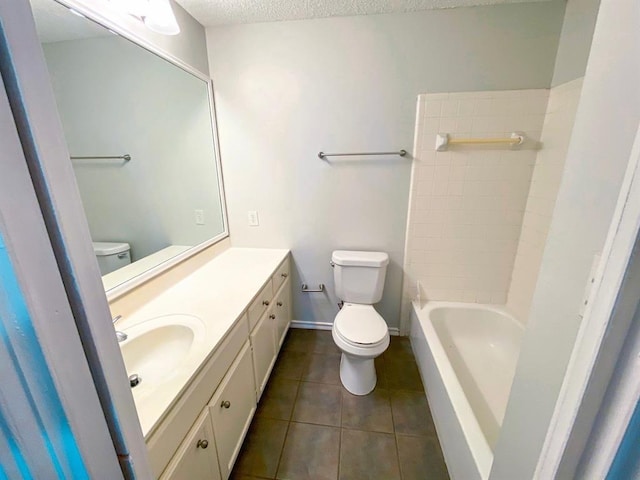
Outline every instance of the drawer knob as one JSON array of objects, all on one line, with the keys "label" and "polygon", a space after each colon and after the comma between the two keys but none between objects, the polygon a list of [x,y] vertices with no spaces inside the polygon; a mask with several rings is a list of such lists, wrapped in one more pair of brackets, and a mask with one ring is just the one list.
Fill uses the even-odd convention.
[{"label": "drawer knob", "polygon": [[282,273],[281,276],[283,278],[287,278],[288,276],[288,274],[286,273]]},{"label": "drawer knob", "polygon": [[276,315],[274,314],[272,314],[270,315],[269,316],[270,319],[275,319],[276,317]]},{"label": "drawer knob", "polygon": [[263,305],[267,306],[271,303],[267,300],[264,300],[262,303]]},{"label": "drawer knob", "polygon": [[206,449],[208,446],[208,440],[204,439],[200,439],[197,443],[197,448],[199,448]]},{"label": "drawer knob", "polygon": [[281,302],[277,302],[277,306],[282,307],[283,305],[283,303]]},{"label": "drawer knob", "polygon": [[221,402],[221,408],[225,408],[226,409],[230,408],[231,404],[230,401],[226,400]]}]

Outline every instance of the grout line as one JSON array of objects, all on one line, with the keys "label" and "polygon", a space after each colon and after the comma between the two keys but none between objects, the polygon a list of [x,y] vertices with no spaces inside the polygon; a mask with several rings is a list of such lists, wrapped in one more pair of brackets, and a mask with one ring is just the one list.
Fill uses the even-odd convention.
[{"label": "grout line", "polygon": [[339,480],[340,478],[340,468],[342,456],[342,438],[344,429],[340,428],[339,433],[338,454],[337,476],[336,479]]},{"label": "grout line", "polygon": [[394,440],[396,447],[397,462],[400,476],[400,480],[403,480],[403,473],[400,458],[398,440],[398,435],[394,433]]}]

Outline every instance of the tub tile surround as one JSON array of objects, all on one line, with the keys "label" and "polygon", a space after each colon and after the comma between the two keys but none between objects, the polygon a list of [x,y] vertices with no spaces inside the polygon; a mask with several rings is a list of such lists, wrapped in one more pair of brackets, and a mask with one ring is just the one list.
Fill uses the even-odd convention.
[{"label": "tub tile surround", "polygon": [[[390,347],[377,361],[378,384],[372,394],[360,397],[352,395],[331,379],[339,372],[339,354],[328,331],[291,329],[264,394],[231,478],[236,480],[263,479],[329,480],[374,478],[378,479],[433,480],[449,478],[419,375],[407,382],[401,388],[387,387],[395,373],[387,367],[389,363],[403,364],[405,368],[416,365],[408,338],[392,337]],[[320,369],[327,371],[314,382],[312,373]],[[317,356],[327,357],[328,361],[316,363]],[[292,370],[292,365],[302,366]]]},{"label": "tub tile surround", "polygon": [[564,166],[584,79],[580,78],[551,88],[541,139],[544,147],[538,152],[532,178],[522,224],[522,228],[508,295],[507,306],[521,321],[526,322],[536,284],[557,195],[564,170]]},{"label": "tub tile surround", "polygon": [[[547,106],[549,90],[488,91],[419,95],[414,150],[417,154],[413,164],[406,247],[403,316],[408,315],[410,300],[416,297],[419,280],[422,299],[504,304],[506,302],[533,170]],[[435,152],[435,138],[437,133],[448,133],[453,137],[505,137],[514,131],[525,132],[527,143],[520,149],[477,146],[452,147],[446,152]]]}]

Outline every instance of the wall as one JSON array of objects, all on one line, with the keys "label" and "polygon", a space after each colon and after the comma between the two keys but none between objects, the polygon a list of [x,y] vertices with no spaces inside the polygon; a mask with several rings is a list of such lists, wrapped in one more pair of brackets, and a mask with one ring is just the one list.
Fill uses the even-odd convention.
[{"label": "wall", "polygon": [[[421,284],[421,299],[505,304],[541,131],[548,98],[548,90],[515,90],[506,91],[419,95],[416,134],[416,158],[413,163],[411,200],[407,234],[407,251],[405,269],[405,308],[416,293],[416,280]],[[445,152],[435,152],[435,140],[437,132],[451,132],[453,137],[507,137],[514,131],[524,132],[527,142],[516,150],[501,146],[454,146]]]},{"label": "wall", "polygon": [[529,311],[536,284],[554,208],[562,176],[582,86],[582,79],[577,79],[551,89],[541,138],[542,149],[538,152],[529,190],[516,257],[510,283],[507,304],[510,310],[524,323],[528,320]]},{"label": "wall", "polygon": [[552,86],[557,86],[584,76],[591,45],[591,41],[595,26],[600,0],[567,0],[560,41],[556,58],[552,82]]},{"label": "wall", "polygon": [[130,15],[121,13],[108,2],[97,2],[93,0],[60,0],[78,11],[89,14],[91,18],[108,26],[114,24],[136,38],[140,42],[147,43],[167,56],[177,60],[206,75],[209,73],[205,32],[204,27],[199,23],[177,3],[173,0],[169,0],[181,32],[174,36],[158,34],[150,30],[140,21]]},{"label": "wall", "polygon": [[491,479],[531,478],[545,437],[580,323],[579,310],[594,255],[602,250],[640,119],[640,38],[638,5],[636,0],[602,0],[599,12],[573,131],[560,187],[520,356],[500,438],[497,444]]},{"label": "wall", "polygon": [[[416,95],[427,92],[545,88],[550,85],[564,2],[556,2],[426,11],[421,12],[242,25],[207,29],[209,61],[215,86],[223,166],[232,240],[235,246],[272,246],[292,248],[295,266],[294,283],[327,284],[327,295],[295,294],[294,318],[311,322],[332,322],[337,311],[329,262],[331,251],[338,248],[384,250],[392,256],[380,311],[392,328],[398,325],[401,295],[403,257],[411,158],[385,157],[318,160],[317,151],[365,151],[410,149],[413,142]],[[259,211],[260,227],[247,226],[248,210]]]},{"label": "wall", "polygon": [[[101,155],[129,153],[133,157],[129,163],[116,162],[74,161],[74,167],[93,241],[128,241],[131,245],[132,258],[136,260],[169,245],[195,245],[223,231],[220,201],[217,191],[217,180],[207,88],[206,83],[181,69],[121,38],[111,36],[76,41],[60,42],[43,45],[68,146],[72,155]],[[204,210],[205,225],[195,225],[194,209]]]}]

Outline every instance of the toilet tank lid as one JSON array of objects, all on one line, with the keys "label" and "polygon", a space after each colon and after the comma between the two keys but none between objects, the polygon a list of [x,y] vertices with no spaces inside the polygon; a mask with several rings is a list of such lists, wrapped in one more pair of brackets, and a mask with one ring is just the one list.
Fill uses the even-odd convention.
[{"label": "toilet tank lid", "polygon": [[332,253],[332,261],[336,264],[342,266],[353,266],[376,267],[382,267],[387,265],[389,261],[389,255],[385,252],[359,251],[353,251],[339,250]]},{"label": "toilet tank lid", "polygon": [[93,242],[93,247],[95,255],[100,256],[104,256],[116,254],[128,251],[130,250],[130,246],[128,243],[120,242]]}]

